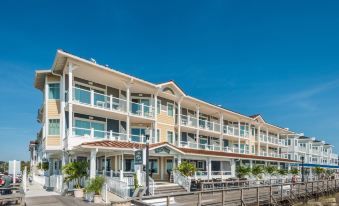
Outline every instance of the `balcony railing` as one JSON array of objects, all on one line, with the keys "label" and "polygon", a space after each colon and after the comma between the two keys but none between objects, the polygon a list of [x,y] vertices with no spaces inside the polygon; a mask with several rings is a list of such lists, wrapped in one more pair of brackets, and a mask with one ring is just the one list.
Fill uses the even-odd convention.
[{"label": "balcony railing", "polygon": [[73,87],[73,101],[77,102],[81,104],[88,105],[99,108],[102,108],[114,111],[126,112],[127,110],[127,101],[122,99],[117,98],[110,95],[111,96],[109,96],[95,92],[92,90],[87,90],[75,87]]},{"label": "balcony railing", "polygon": [[152,118],[154,117],[154,107],[144,104],[137,103],[133,102],[131,102],[130,105],[131,110],[131,114],[132,114],[143,117]]},{"label": "balcony railing", "polygon": [[220,132],[220,124],[213,122],[205,120],[201,120],[200,118],[199,123],[199,128],[202,129],[211,131]]},{"label": "balcony railing", "polygon": [[181,117],[181,125],[185,126],[192,127],[196,128],[197,126],[197,119],[195,117],[188,115],[183,115],[179,116]]},{"label": "balcony railing", "polygon": [[[129,135],[125,133],[119,133],[111,131],[108,131],[96,130],[92,128],[90,129],[85,128],[73,127],[71,136],[74,137],[79,137],[91,139],[96,140],[105,139],[119,141],[125,141],[141,143],[145,143],[146,141],[146,137],[142,135]],[[155,140],[153,137],[149,140],[153,143],[155,143],[154,140]]]},{"label": "balcony railing", "polygon": [[215,151],[221,151],[221,149],[220,145],[214,145],[202,144],[191,142],[181,141],[180,144],[181,142],[181,147],[195,149],[199,149]]},{"label": "balcony railing", "polygon": [[267,136],[266,134],[262,134],[261,132],[260,136],[260,140],[261,142],[273,144],[282,146],[286,146],[286,141],[284,139],[280,139],[277,137],[269,135]]},{"label": "balcony railing", "polygon": [[248,138],[249,136],[249,131],[244,129],[240,129],[237,127],[230,126],[228,125],[224,125],[223,128],[223,133],[228,135],[233,136],[245,138]]}]

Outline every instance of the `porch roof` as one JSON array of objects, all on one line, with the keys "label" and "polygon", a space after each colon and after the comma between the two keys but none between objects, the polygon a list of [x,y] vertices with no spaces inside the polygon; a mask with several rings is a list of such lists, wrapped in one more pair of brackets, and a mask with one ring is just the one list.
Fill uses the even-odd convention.
[{"label": "porch roof", "polygon": [[[265,160],[271,161],[286,162],[297,163],[298,161],[272,157],[266,157],[253,155],[232,153],[217,151],[203,150],[187,148],[180,148],[166,142],[164,142],[160,143],[150,144],[150,150],[152,150],[158,148],[162,146],[167,146],[181,154],[194,155],[213,156],[231,158],[242,159]],[[83,143],[78,147],[83,148],[97,148],[110,149],[108,148],[117,149],[129,149],[144,148],[145,144],[130,142],[125,142],[109,140],[102,140],[100,141],[96,141]]]}]

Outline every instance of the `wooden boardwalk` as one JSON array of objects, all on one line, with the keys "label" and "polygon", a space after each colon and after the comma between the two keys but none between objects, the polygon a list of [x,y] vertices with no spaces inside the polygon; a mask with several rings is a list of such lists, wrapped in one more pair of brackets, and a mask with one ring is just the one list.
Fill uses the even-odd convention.
[{"label": "wooden boardwalk", "polygon": [[195,205],[200,206],[215,206],[228,205],[232,206],[263,205],[292,205],[297,202],[304,201],[311,199],[317,198],[321,196],[334,193],[339,190],[339,180],[324,180],[320,181],[300,183],[277,184],[258,186],[252,186],[248,185],[243,187],[223,189],[216,189],[216,187],[212,190],[195,192],[177,193],[169,195],[162,195],[143,197],[140,199],[135,199],[131,201],[136,205],[142,205],[146,206],[150,205],[159,206],[168,205],[187,206],[191,206]]}]

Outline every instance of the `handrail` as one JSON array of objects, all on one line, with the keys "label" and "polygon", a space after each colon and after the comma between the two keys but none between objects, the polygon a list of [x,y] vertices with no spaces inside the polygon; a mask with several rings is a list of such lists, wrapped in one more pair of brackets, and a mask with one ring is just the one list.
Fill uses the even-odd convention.
[{"label": "handrail", "polygon": [[174,183],[179,185],[185,188],[187,192],[190,192],[191,186],[191,178],[189,177],[187,177],[183,175],[178,171],[172,171],[173,173],[173,177]]}]

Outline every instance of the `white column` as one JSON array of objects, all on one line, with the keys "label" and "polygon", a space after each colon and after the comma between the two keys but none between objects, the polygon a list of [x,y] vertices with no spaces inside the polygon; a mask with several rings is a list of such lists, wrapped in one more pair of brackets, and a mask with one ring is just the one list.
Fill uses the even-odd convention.
[{"label": "white column", "polygon": [[121,167],[120,176],[120,180],[122,180],[124,176],[124,154],[122,151],[121,160]]},{"label": "white column", "polygon": [[219,122],[220,126],[220,150],[224,151],[223,150],[223,116],[220,112],[220,118],[219,116],[220,120],[220,124]]},{"label": "white column", "polygon": [[258,132],[257,137],[258,135],[258,145],[257,154],[260,155],[261,150],[260,146],[261,148],[260,143],[261,139],[260,141],[261,129],[261,127],[259,126],[257,130]]},{"label": "white column", "polygon": [[127,135],[129,139],[131,138],[130,133],[130,118],[131,110],[130,106],[131,102],[130,95],[130,87],[128,84],[126,92],[127,100],[127,107],[126,105],[127,111],[128,116],[127,114],[126,126],[127,134]]},{"label": "white column", "polygon": [[[156,94],[158,94],[157,92],[154,96],[154,104],[155,112],[154,116],[155,114],[154,129],[154,134],[155,142],[157,142],[158,133],[157,128],[157,124],[158,114],[159,110],[158,112],[158,105],[157,107],[158,103],[157,104],[158,100],[158,95]],[[159,141],[160,143],[160,139],[159,137]]]},{"label": "white column", "polygon": [[236,166],[235,161],[233,158],[231,161],[231,176],[234,177],[236,176],[236,171],[235,173],[236,169]]},{"label": "white column", "polygon": [[238,119],[238,130],[239,134],[238,139],[238,147],[239,153],[241,153],[241,149],[240,144],[241,146],[240,135],[240,122]]},{"label": "white column", "polygon": [[180,153],[177,158],[178,160],[178,165],[176,166],[180,165],[182,161]]},{"label": "white column", "polygon": [[73,69],[72,64],[69,64],[68,73],[68,100],[69,104],[68,115],[68,124],[69,134],[71,135],[73,132],[73,111],[72,106],[73,88]]},{"label": "white column", "polygon": [[[65,114],[65,74],[64,72],[61,78],[60,91],[60,111],[61,109],[60,116],[60,128],[61,140],[63,141],[60,141],[61,146],[62,150],[64,147],[65,149],[64,140],[66,137],[66,131]],[[62,163],[64,166],[64,161]],[[63,155],[64,157],[64,154]]]},{"label": "white column", "polygon": [[115,172],[118,172],[118,156],[117,155],[113,158],[115,158],[114,165],[115,163],[114,169],[115,167]]},{"label": "white column", "polygon": [[104,160],[104,171],[105,171],[104,175],[106,175],[107,169],[107,157],[105,153]]},{"label": "white column", "polygon": [[49,100],[48,95],[49,91],[48,93],[49,88],[48,86],[47,75],[45,78],[44,95],[44,105],[45,103],[44,108],[45,112],[44,113],[44,120],[45,124],[44,125],[45,129],[44,127],[45,135],[43,136],[47,137],[48,135],[48,126],[49,122],[48,117],[48,98]]},{"label": "white column", "polygon": [[196,135],[197,135],[196,139],[196,143],[199,145],[200,142],[199,137],[200,139],[199,134],[199,132],[200,128],[199,123],[200,109],[198,105],[196,109],[197,115],[196,113],[197,125],[197,130]]},{"label": "white column", "polygon": [[178,103],[178,119],[177,117],[178,123],[178,146],[181,147],[181,99]]},{"label": "white column", "polygon": [[210,181],[211,177],[211,171],[212,173],[211,165],[211,158],[208,158],[206,162],[208,173],[208,178]]},{"label": "white column", "polygon": [[252,170],[253,166],[253,160],[251,158],[250,163],[250,167]]},{"label": "white column", "polygon": [[265,156],[269,156],[268,153],[269,152],[268,147],[268,133],[269,135],[268,130],[267,128],[266,130],[267,141],[266,146],[266,151],[267,155]]},{"label": "white column", "polygon": [[90,179],[95,178],[96,172],[96,159],[97,149],[92,149],[90,155]]}]

